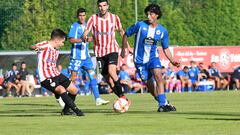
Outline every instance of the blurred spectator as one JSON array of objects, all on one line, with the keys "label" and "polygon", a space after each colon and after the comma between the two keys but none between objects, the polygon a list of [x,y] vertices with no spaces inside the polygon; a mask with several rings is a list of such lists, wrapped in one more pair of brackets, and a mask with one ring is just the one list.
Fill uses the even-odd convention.
[{"label": "blurred spectator", "polygon": [[28,70],[27,72],[27,67],[25,62],[22,62],[21,65],[21,67],[19,71],[20,78],[20,82],[22,87],[21,88],[22,95],[23,97],[26,96],[26,89],[27,91],[29,96],[31,96],[34,89],[34,84],[32,84],[28,79],[27,81],[27,77],[29,74]]},{"label": "blurred spectator", "polygon": [[127,93],[132,93],[132,89],[134,90],[133,93],[135,93],[141,89],[141,84],[137,83],[138,82],[133,82],[130,77],[127,71],[126,72],[127,67],[126,64],[123,64],[119,73],[119,76],[120,82],[122,85],[124,89],[124,92]]},{"label": "blurred spectator", "polygon": [[[146,85],[142,80],[140,76],[137,72],[135,72],[134,77],[132,79],[133,82],[136,83],[138,84],[136,85],[141,85],[137,87],[140,87],[141,93],[148,91],[145,89],[147,88]],[[131,92],[133,93],[135,93],[140,90],[135,90],[133,91]]]},{"label": "blurred spectator", "polygon": [[6,95],[4,96],[11,96],[11,88],[15,88],[16,89],[16,93],[17,97],[19,94],[19,90],[20,92],[21,85],[17,79],[16,76],[17,78],[17,74],[20,72],[17,70],[17,66],[14,62],[12,65],[12,69],[11,70],[7,72],[6,78],[7,82],[6,80],[7,83],[5,84],[6,90]]},{"label": "blurred spectator", "polygon": [[236,89],[240,90],[240,81],[239,83],[240,79],[240,66],[239,66],[235,68],[233,74],[233,80],[236,85]]},{"label": "blurred spectator", "polygon": [[175,92],[179,92],[180,94],[181,90],[181,81],[177,79],[177,75],[175,71],[174,70],[173,66],[170,62],[168,65],[167,72],[167,85],[170,93],[172,93],[175,87]]},{"label": "blurred spectator", "polygon": [[3,70],[0,66],[0,86],[2,86],[4,80],[3,71]]},{"label": "blurred spectator", "polygon": [[188,73],[189,70],[187,66],[183,66],[185,67],[183,69],[178,71],[177,76],[177,77],[181,82],[181,91],[184,92],[185,90],[185,86],[187,86],[188,90],[188,92],[191,92],[192,90],[192,84],[190,79],[189,78],[189,71]]},{"label": "blurred spectator", "polygon": [[221,73],[219,71],[216,66],[216,62],[212,62],[210,67],[209,72],[210,78],[214,80],[216,85],[216,89],[218,90],[222,89],[226,89],[226,87],[228,84],[227,78],[226,80]]},{"label": "blurred spectator", "polygon": [[167,72],[165,66],[163,66],[161,67],[162,79],[163,83],[165,91],[165,92],[169,92],[169,89],[167,83],[167,77],[168,79]]},{"label": "blurred spectator", "polygon": [[[210,87],[213,91],[215,88],[215,81],[211,79],[210,78],[209,72],[208,72],[206,68],[205,68],[203,63],[199,63],[198,66],[199,73],[198,75],[198,79],[199,85],[204,86],[207,88]],[[199,90],[201,90],[200,87]]]},{"label": "blurred spectator", "polygon": [[197,69],[196,62],[194,61],[190,61],[190,65],[189,69],[188,73],[189,71],[189,78],[191,81],[192,85],[194,89],[198,86],[199,82],[198,80],[199,72],[198,67]]}]

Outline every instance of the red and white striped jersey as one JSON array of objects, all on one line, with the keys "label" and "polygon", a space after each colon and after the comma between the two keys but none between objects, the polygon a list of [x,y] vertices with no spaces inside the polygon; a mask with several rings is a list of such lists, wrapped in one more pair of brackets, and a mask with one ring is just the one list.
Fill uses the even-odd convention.
[{"label": "red and white striped jersey", "polygon": [[35,45],[37,46],[35,47],[40,48],[40,51],[38,53],[38,63],[39,77],[41,82],[48,78],[53,77],[60,75],[60,72],[58,70],[56,65],[59,53],[59,50],[56,49],[51,46],[48,41],[44,41]]},{"label": "red and white striped jersey", "polygon": [[87,27],[85,29],[89,31],[92,30],[94,39],[94,50],[96,57],[102,57],[110,53],[114,52],[118,52],[118,44],[115,38],[115,31],[123,28],[122,27],[120,20],[120,18],[116,15],[111,13],[107,13],[107,17],[105,18],[103,18],[99,17],[99,14],[92,15],[89,19],[87,23]]}]

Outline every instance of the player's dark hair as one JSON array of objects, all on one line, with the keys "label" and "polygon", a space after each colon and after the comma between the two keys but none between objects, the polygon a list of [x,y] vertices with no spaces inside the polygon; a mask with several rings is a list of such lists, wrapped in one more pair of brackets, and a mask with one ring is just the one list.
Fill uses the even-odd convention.
[{"label": "player's dark hair", "polygon": [[77,11],[76,15],[78,18],[79,14],[80,13],[86,13],[86,10],[83,8],[79,8]]},{"label": "player's dark hair", "polygon": [[188,66],[184,66],[183,70],[184,69],[188,69]]},{"label": "player's dark hair", "polygon": [[156,4],[149,4],[145,9],[144,11],[147,16],[147,12],[152,12],[158,15],[158,19],[157,17],[158,20],[162,15],[162,13],[159,6]]},{"label": "player's dark hair", "polygon": [[14,66],[18,66],[17,65],[16,63],[12,63],[12,67]]},{"label": "player's dark hair", "polygon": [[107,2],[108,5],[108,0],[98,0],[97,3],[98,4],[102,2]]},{"label": "player's dark hair", "polygon": [[66,40],[66,33],[60,29],[56,28],[58,29],[54,29],[51,34],[51,39],[59,38],[63,39],[64,37]]}]

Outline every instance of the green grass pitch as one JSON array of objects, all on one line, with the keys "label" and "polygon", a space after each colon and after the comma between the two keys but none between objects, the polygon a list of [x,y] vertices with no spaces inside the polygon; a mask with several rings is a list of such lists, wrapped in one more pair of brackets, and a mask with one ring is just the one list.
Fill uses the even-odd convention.
[{"label": "green grass pitch", "polygon": [[113,112],[112,104],[116,97],[115,95],[100,95],[105,99],[111,100],[110,104],[103,106],[96,106],[92,96],[78,96],[76,102],[79,107],[85,112],[86,117],[66,116],[61,116],[60,113],[61,109],[53,97],[23,98],[4,98],[0,99],[0,135],[240,135],[240,92],[236,91],[220,91],[216,92],[204,92],[182,93],[175,93],[167,94],[168,100],[177,107],[177,112],[160,113],[156,112],[157,108],[157,104],[149,94],[142,94],[126,95],[132,101],[132,105],[127,113],[121,114]]}]

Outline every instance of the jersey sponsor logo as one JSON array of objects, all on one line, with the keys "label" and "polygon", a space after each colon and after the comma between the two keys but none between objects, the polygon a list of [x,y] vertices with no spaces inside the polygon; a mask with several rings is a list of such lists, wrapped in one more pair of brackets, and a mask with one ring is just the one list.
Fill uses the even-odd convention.
[{"label": "jersey sponsor logo", "polygon": [[155,41],[153,38],[149,37],[144,39],[144,44],[153,45],[154,45]]},{"label": "jersey sponsor logo", "polygon": [[49,58],[47,60],[48,63],[55,63],[57,62],[53,59]]},{"label": "jersey sponsor logo", "polygon": [[113,35],[113,32],[97,32],[96,35]]}]

